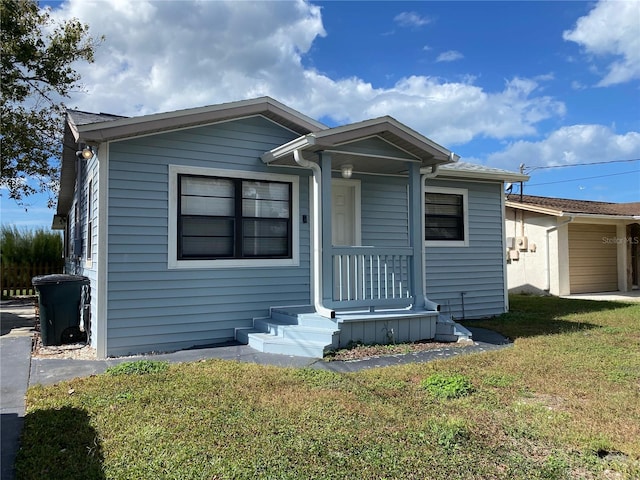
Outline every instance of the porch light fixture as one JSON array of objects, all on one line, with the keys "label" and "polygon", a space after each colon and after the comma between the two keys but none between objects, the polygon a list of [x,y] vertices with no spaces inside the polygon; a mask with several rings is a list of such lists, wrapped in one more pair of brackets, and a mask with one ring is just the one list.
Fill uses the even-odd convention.
[{"label": "porch light fixture", "polygon": [[351,178],[353,171],[353,165],[349,164],[346,164],[341,166],[341,173],[343,178],[347,179]]},{"label": "porch light fixture", "polygon": [[76,152],[77,157],[80,159],[88,160],[92,158],[94,154],[92,147],[87,145],[81,150]]}]

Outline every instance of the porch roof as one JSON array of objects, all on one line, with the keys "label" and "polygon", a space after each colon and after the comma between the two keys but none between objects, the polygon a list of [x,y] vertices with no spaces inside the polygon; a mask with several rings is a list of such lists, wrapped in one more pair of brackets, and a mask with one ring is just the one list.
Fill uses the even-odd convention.
[{"label": "porch roof", "polygon": [[296,166],[293,156],[294,151],[309,152],[326,152],[332,154],[332,168],[338,169],[347,164],[353,165],[353,172],[388,174],[401,174],[407,172],[407,162],[419,163],[421,168],[458,161],[458,156],[391,117],[382,117],[310,133],[271,150],[262,155],[262,161],[269,165]]}]

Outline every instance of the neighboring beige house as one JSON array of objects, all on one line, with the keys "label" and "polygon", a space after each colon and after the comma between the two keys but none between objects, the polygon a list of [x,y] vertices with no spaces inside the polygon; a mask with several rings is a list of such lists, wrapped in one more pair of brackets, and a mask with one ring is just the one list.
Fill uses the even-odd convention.
[{"label": "neighboring beige house", "polygon": [[506,199],[507,273],[509,291],[513,293],[547,293],[555,295],[617,291],[623,292],[638,288],[640,264],[640,202],[626,203],[610,203],[510,194]]}]

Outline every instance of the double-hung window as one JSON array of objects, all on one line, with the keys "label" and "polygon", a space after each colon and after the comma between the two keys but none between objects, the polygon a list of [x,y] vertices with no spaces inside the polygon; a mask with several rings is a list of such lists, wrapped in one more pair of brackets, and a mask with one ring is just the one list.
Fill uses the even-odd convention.
[{"label": "double-hung window", "polygon": [[467,191],[463,189],[432,188],[425,191],[425,240],[428,244],[437,245],[460,246],[467,245],[468,226],[467,215]]},{"label": "double-hung window", "polygon": [[171,202],[174,207],[174,240],[170,242],[170,248],[175,251],[175,257],[170,254],[170,267],[178,268],[219,267],[231,266],[293,265],[297,263],[297,241],[295,215],[296,209],[297,179],[282,175],[200,169],[184,167],[175,167],[174,187]]},{"label": "double-hung window", "polygon": [[291,184],[280,182],[258,181],[245,179],[179,175],[179,226],[178,259],[267,258],[291,258]]}]

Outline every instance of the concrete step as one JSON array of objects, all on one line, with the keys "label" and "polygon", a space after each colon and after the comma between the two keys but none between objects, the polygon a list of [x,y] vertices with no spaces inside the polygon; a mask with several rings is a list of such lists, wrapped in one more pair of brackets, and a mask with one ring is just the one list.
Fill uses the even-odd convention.
[{"label": "concrete step", "polygon": [[324,342],[332,345],[334,339],[338,334],[338,330],[322,328],[307,327],[294,324],[284,323],[270,319],[256,319],[254,322],[254,328],[258,331],[286,338],[295,339],[301,341],[306,340],[316,342]]},{"label": "concrete step", "polygon": [[254,333],[263,333],[258,330],[252,327],[246,327],[242,328],[235,328],[235,335],[236,341],[240,343],[245,345],[249,343],[249,334]]},{"label": "concrete step", "polygon": [[266,333],[248,333],[248,345],[257,350],[266,353],[289,355],[316,358],[322,358],[330,348],[324,342],[300,341],[276,336]]},{"label": "concrete step", "polygon": [[435,340],[446,342],[455,342],[472,341],[472,333],[463,326],[447,318],[441,316],[436,323],[436,331]]},{"label": "concrete step", "polygon": [[271,319],[279,322],[298,325],[307,327],[332,329],[336,330],[338,329],[336,320],[324,317],[315,312],[314,306],[295,306],[293,307],[273,307],[271,310]]}]

